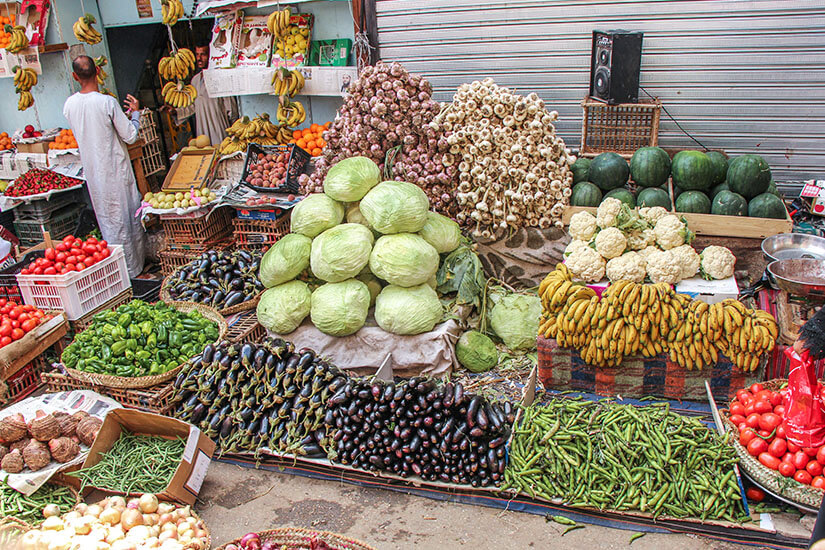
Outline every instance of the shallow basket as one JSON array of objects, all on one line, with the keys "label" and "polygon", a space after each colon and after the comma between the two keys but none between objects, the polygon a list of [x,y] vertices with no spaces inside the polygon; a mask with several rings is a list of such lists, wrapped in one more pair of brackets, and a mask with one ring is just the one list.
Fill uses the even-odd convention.
[{"label": "shallow basket", "polygon": [[[816,509],[820,507],[825,491],[800,483],[789,477],[784,477],[777,471],[766,467],[754,457],[747,450],[739,441],[739,429],[730,421],[728,412],[720,411],[725,427],[732,437],[731,443],[736,451],[740,459],[740,467],[755,481],[764,488],[793,502]],[[761,383],[765,389],[776,391],[786,383],[787,379],[775,379]]]},{"label": "shallow basket", "polygon": [[[273,542],[279,549],[286,550],[309,549],[313,539],[324,543],[334,550],[377,550],[366,544],[335,533],[290,527],[257,532],[262,542]],[[229,544],[239,545],[242,539],[238,538],[217,548],[216,550],[225,550]]]},{"label": "shallow basket", "polygon": [[[263,292],[259,293],[249,300],[237,305],[217,310],[222,316],[226,317],[234,314],[252,310],[256,308]],[[171,297],[167,289],[168,280],[175,274],[173,273],[164,278],[161,284],[159,298],[163,302],[168,304],[176,302]],[[185,302],[188,303],[198,303],[194,302]]]},{"label": "shallow basket", "polygon": [[[12,515],[8,515],[0,518],[0,548],[7,548],[2,545],[2,535],[6,529],[15,527],[20,529],[24,532],[29,530],[38,528],[44,517],[38,524],[29,523]],[[49,479],[48,483],[61,486],[69,489],[74,501],[73,510],[82,500],[80,494],[74,487],[62,480],[57,478],[59,476]],[[14,545],[10,548],[16,548]]]},{"label": "shallow basket", "polygon": [[[183,363],[177,367],[163,374],[131,378],[102,374],[85,372],[65,367],[65,369],[69,376],[84,383],[120,389],[136,389],[152,387],[174,379],[180,371],[185,363]],[[167,305],[182,312],[187,313],[196,309],[207,319],[218,324],[219,335],[217,341],[222,340],[228,330],[228,326],[222,315],[213,308],[199,304],[188,302],[171,302]]]}]

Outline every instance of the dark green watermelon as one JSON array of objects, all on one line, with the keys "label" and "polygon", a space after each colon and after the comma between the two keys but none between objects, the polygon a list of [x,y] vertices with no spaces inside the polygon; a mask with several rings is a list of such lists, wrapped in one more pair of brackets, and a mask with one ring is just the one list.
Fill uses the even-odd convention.
[{"label": "dark green watermelon", "polygon": [[720,190],[712,200],[711,213],[716,215],[739,216],[748,216],[748,204],[745,198],[738,194],[728,190]]},{"label": "dark green watermelon", "polygon": [[690,191],[685,191],[679,195],[675,202],[675,210],[679,212],[684,212],[708,214],[711,210],[711,202],[707,195],[699,191],[692,190]]},{"label": "dark green watermelon", "polygon": [[622,187],[627,183],[630,172],[630,168],[624,158],[616,153],[610,152],[600,154],[593,159],[589,167],[589,180],[605,192],[614,189]]},{"label": "dark green watermelon", "polygon": [[592,161],[588,158],[577,158],[576,162],[571,167],[573,175],[573,184],[589,181],[589,168]]},{"label": "dark green watermelon", "polygon": [[712,165],[712,185],[717,185],[725,181],[728,167],[728,162],[727,158],[723,153],[716,151],[709,151],[705,153],[711,161]]},{"label": "dark green watermelon", "polygon": [[727,174],[727,181],[731,190],[738,193],[749,200],[763,193],[768,189],[771,179],[771,173],[769,165],[761,156],[749,154],[737,157],[730,161]]},{"label": "dark green watermelon", "polygon": [[709,194],[710,198],[713,199],[720,192],[724,190],[730,190],[728,185],[726,181],[716,185],[716,186],[712,188]]},{"label": "dark green watermelon", "polygon": [[779,192],[775,182],[771,180],[767,190],[765,192],[773,194],[781,198],[783,198],[781,193]]},{"label": "dark green watermelon", "polygon": [[678,198],[684,191],[684,190],[678,186],[674,184],[673,187],[673,196],[674,202],[676,198]]},{"label": "dark green watermelon", "polygon": [[639,207],[648,207],[659,206],[671,210],[671,202],[668,192],[658,187],[641,189],[636,198],[636,202]]},{"label": "dark green watermelon", "polygon": [[604,198],[615,198],[626,204],[631,208],[635,208],[636,204],[636,200],[633,194],[628,190],[624,188],[618,188],[611,191],[604,195]]},{"label": "dark green watermelon", "polygon": [[638,185],[644,187],[658,187],[667,182],[667,179],[670,174],[671,163],[669,155],[662,149],[657,147],[644,147],[635,151],[630,162],[630,171],[633,181]]},{"label": "dark green watermelon", "polygon": [[703,191],[709,191],[712,185],[712,172],[713,166],[711,161],[706,154],[700,151],[690,150],[692,151],[681,151],[675,154],[672,161],[671,171],[673,182],[686,191],[694,190]]},{"label": "dark green watermelon", "polygon": [[602,192],[597,186],[589,182],[581,182],[574,185],[572,189],[572,193],[570,199],[571,206],[577,206],[596,207],[602,202]]},{"label": "dark green watermelon", "polygon": [[766,192],[755,197],[748,203],[748,216],[754,217],[784,219],[787,217],[787,214],[784,203],[780,198],[773,194]]}]

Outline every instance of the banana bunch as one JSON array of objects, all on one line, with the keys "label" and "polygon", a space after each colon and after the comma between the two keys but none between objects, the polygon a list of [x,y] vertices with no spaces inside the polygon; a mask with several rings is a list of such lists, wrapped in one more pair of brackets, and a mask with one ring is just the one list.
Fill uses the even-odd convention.
[{"label": "banana bunch", "polygon": [[14,76],[13,81],[16,90],[29,92],[32,87],[36,85],[38,81],[37,73],[32,68],[22,68],[16,65],[13,69]]},{"label": "banana bunch", "polygon": [[223,140],[218,149],[221,156],[232,154],[239,151],[245,151],[249,143],[253,142],[262,146],[270,146],[287,144],[292,138],[292,132],[284,126],[277,126],[272,123],[268,113],[263,113],[251,119],[247,116],[237,119],[226,131],[228,137]]},{"label": "banana bunch", "polygon": [[221,143],[218,148],[219,155],[224,156],[245,151],[249,143],[235,136],[227,136]]},{"label": "banana bunch", "polygon": [[299,102],[286,99],[279,104],[276,113],[276,118],[281,125],[288,127],[295,127],[303,123],[306,119],[306,113],[303,105]]},{"label": "banana bunch", "polygon": [[282,96],[295,97],[303,88],[306,81],[300,71],[296,69],[291,71],[285,68],[281,68],[273,73],[272,83],[276,96]]},{"label": "banana bunch", "polygon": [[180,18],[184,16],[184,8],[181,0],[161,0],[162,12],[162,23],[169,26],[172,26],[176,24]]},{"label": "banana bunch", "polygon": [[288,31],[290,23],[291,11],[289,7],[282,10],[273,12],[269,17],[267,21],[267,26],[270,33],[277,37],[283,37]]},{"label": "banana bunch", "polygon": [[5,32],[10,33],[11,37],[9,43],[6,48],[7,52],[15,54],[28,47],[29,41],[25,33],[25,27],[20,25],[13,26],[6,24],[4,27]]},{"label": "banana bunch", "polygon": [[100,86],[104,86],[105,80],[108,76],[107,72],[102,68],[108,64],[108,59],[104,56],[99,56],[94,59],[94,63],[99,69],[97,77],[97,81]]},{"label": "banana bunch", "polygon": [[158,65],[158,72],[162,78],[169,81],[176,80],[183,80],[187,79],[195,67],[195,58],[193,52],[186,48],[180,48],[171,56],[161,58]]},{"label": "banana bunch", "polygon": [[73,25],[73,31],[76,38],[80,41],[93,45],[100,43],[102,39],[102,35],[92,26],[97,21],[93,15],[87,13],[79,18]]},{"label": "banana bunch", "polygon": [[188,84],[184,85],[182,81],[179,80],[175,82],[167,82],[162,89],[162,95],[166,103],[173,107],[178,108],[187,107],[192,104],[197,96],[197,91],[192,85]]},{"label": "banana bunch", "polygon": [[778,326],[774,317],[768,312],[761,310],[754,310],[746,308],[737,300],[727,299],[720,303],[711,306],[713,319],[712,324],[717,335],[720,348],[731,360],[738,367],[746,371],[753,371],[758,367],[761,356],[765,353],[773,350],[778,334]]},{"label": "banana bunch", "polygon": [[23,111],[31,107],[34,103],[34,99],[30,91],[19,91],[18,111]]}]

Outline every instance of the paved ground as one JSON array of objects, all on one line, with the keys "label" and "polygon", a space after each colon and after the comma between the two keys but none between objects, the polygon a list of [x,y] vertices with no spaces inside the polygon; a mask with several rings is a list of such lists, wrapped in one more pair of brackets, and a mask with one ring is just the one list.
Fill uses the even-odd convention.
[{"label": "paved ground", "polygon": [[[341,533],[370,544],[379,550],[408,549],[434,550],[460,548],[477,549],[508,549],[564,547],[570,549],[630,549],[629,540],[634,532],[591,526],[570,532],[562,540],[559,536],[564,527],[546,522],[541,516],[475,506],[441,502],[380,489],[363,488],[352,485],[318,480],[213,462],[200,494],[202,502],[196,507],[209,526],[215,547],[250,531],[289,526],[313,528]],[[737,550],[748,548],[691,536],[648,534],[632,543],[632,550]]]}]

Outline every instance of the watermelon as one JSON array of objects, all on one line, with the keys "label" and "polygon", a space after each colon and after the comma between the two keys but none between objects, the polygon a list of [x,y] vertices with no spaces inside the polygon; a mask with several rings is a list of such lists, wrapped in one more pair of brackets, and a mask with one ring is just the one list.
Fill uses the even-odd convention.
[{"label": "watermelon", "polygon": [[770,193],[782,198],[782,194],[779,192],[775,182],[771,180],[767,190],[765,192]]},{"label": "watermelon", "polygon": [[653,188],[645,188],[638,193],[636,200],[637,205],[641,207],[648,207],[659,206],[671,210],[671,202],[668,192],[658,187]]},{"label": "watermelon", "polygon": [[711,210],[711,201],[705,194],[699,191],[692,190],[681,193],[675,202],[675,210],[679,212],[686,212],[708,214]]},{"label": "watermelon", "polygon": [[656,147],[644,147],[635,151],[630,162],[630,171],[633,181],[638,185],[644,187],[658,187],[667,182],[667,179],[670,174],[671,161],[669,156],[663,149]]},{"label": "watermelon", "polygon": [[711,213],[716,215],[739,216],[748,216],[748,204],[745,198],[738,194],[728,190],[720,190],[712,200]]},{"label": "watermelon", "polygon": [[726,156],[722,153],[718,151],[708,151],[706,154],[711,161],[712,165],[712,185],[717,185],[725,181],[728,167],[728,161]]},{"label": "watermelon", "polygon": [[591,159],[585,158],[578,158],[571,167],[573,175],[573,184],[589,181],[588,173],[591,162]]},{"label": "watermelon", "polygon": [[631,208],[635,208],[636,204],[636,200],[633,194],[628,190],[624,188],[618,188],[611,191],[604,195],[604,198],[608,198],[610,197],[615,198],[626,204]]},{"label": "watermelon", "polygon": [[572,193],[570,199],[570,204],[573,206],[579,206],[596,207],[601,203],[602,197],[602,192],[597,186],[589,182],[581,182],[574,185],[572,189]]},{"label": "watermelon", "polygon": [[726,181],[716,185],[716,186],[712,188],[709,194],[710,198],[712,199],[720,192],[724,190],[730,190],[728,185]]},{"label": "watermelon", "polygon": [[706,154],[700,151],[691,150],[689,151],[681,151],[675,154],[672,161],[671,171],[674,183],[686,191],[695,190],[702,191],[706,191],[710,190],[712,183],[712,170],[713,166],[711,161]]},{"label": "watermelon", "polygon": [[[683,189],[674,184],[673,187],[673,196],[674,200],[680,196],[684,191]],[[667,189],[667,187],[664,188]]]},{"label": "watermelon", "polygon": [[748,203],[748,216],[754,217],[784,219],[787,217],[787,214],[783,200],[773,194],[766,192],[755,197]]},{"label": "watermelon", "polygon": [[734,158],[728,165],[727,180],[731,190],[743,196],[749,200],[763,193],[768,189],[771,179],[771,174],[770,167],[761,156],[749,154]]},{"label": "watermelon", "polygon": [[589,167],[589,180],[598,186],[602,190],[607,191],[622,187],[627,183],[630,172],[630,169],[625,159],[616,153],[609,152],[600,154],[593,159]]}]

